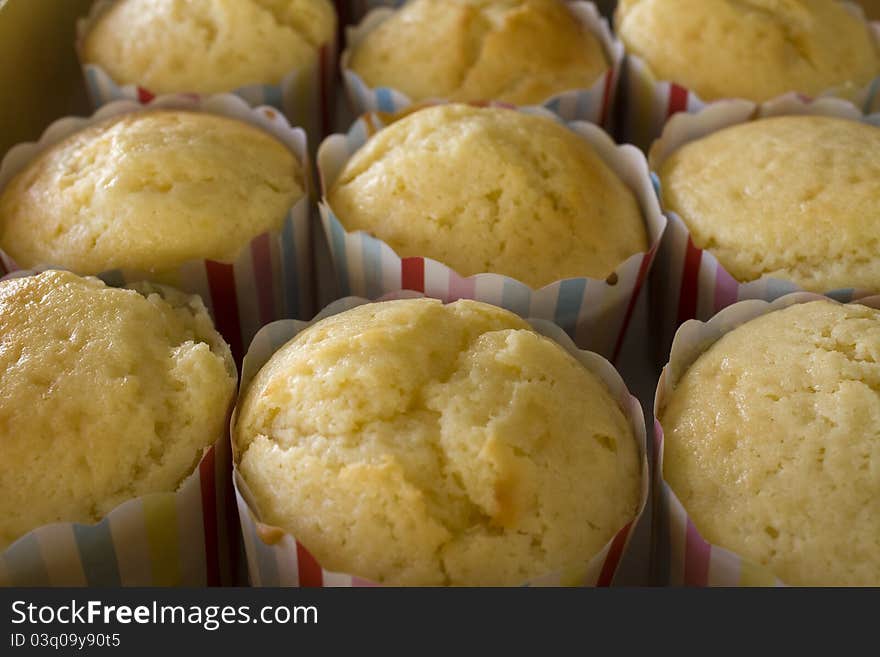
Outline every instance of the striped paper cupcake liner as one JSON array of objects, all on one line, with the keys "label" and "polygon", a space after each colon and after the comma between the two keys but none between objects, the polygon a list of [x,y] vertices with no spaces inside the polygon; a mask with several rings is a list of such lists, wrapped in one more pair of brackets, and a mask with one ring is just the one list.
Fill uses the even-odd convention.
[{"label": "striped paper cupcake liner", "polygon": [[[231,458],[228,435],[224,432],[203,454],[197,467],[181,484],[176,492],[156,493],[128,500],[114,509],[97,524],[55,523],[37,528],[18,539],[0,553],[0,586],[54,587],[185,586],[193,587],[231,585],[237,582],[238,543],[239,537],[230,476]],[[18,270],[0,279],[33,275],[33,270]]]},{"label": "striped paper cupcake liner", "polygon": [[[214,319],[217,328],[231,347],[236,363],[240,363],[247,345],[260,327],[278,319],[311,317],[314,311],[312,286],[311,237],[312,205],[307,195],[290,209],[280,231],[261,234],[244,247],[234,262],[192,261],[171,272],[155,273],[130,270],[111,270],[98,275],[107,283],[116,286],[143,280],[154,280],[200,296]],[[129,101],[118,101],[104,106],[89,118],[70,117],[61,119],[50,125],[37,142],[21,144],[11,149],[0,165],[0,190],[37,155],[75,132],[113,116],[146,109],[173,108],[204,111],[245,121],[270,133],[294,153],[306,172],[310,171],[305,134],[301,128],[292,128],[283,115],[270,107],[252,108],[235,95],[225,94],[201,98],[185,95],[163,96],[143,105]],[[19,268],[9,255],[0,250],[0,275]],[[52,268],[53,263],[44,263],[34,269]]]},{"label": "striped paper cupcake liner", "polygon": [[[667,121],[676,113],[696,113],[710,104],[685,87],[670,81],[657,80],[647,64],[638,56],[626,53],[621,66],[614,114],[615,136],[619,142],[634,144],[646,151],[661,134]],[[862,109],[863,113],[880,112],[880,76],[865,88],[853,94],[833,89],[824,92],[822,96],[843,96]],[[880,48],[880,22],[873,22],[868,25]],[[845,4],[864,21],[864,15],[861,8],[851,3]]]},{"label": "striped paper cupcake liner", "polygon": [[[560,343],[589,370],[601,378],[625,414],[639,447],[642,482],[638,512],[632,521],[622,528],[596,555],[563,571],[549,574],[523,584],[530,586],[611,586],[625,554],[636,547],[629,542],[642,518],[649,494],[650,484],[646,454],[646,431],[641,404],[629,392],[621,377],[609,362],[597,354],[578,350],[565,333],[552,323],[541,320],[528,319],[536,331]],[[235,470],[234,482],[250,577],[252,586],[354,587],[378,585],[353,575],[324,570],[318,562],[297,539],[283,529],[261,522],[258,507],[241,474]],[[362,298],[350,297],[336,301],[326,308],[310,323],[289,320],[276,322],[262,329],[251,344],[243,365],[241,391],[245,391],[255,375],[277,350],[301,331],[321,319],[369,302]],[[402,291],[387,296],[382,299],[420,297],[425,295]],[[634,555],[646,560],[648,555]]]},{"label": "striped paper cupcake liner", "polygon": [[[624,56],[623,44],[613,36],[607,20],[601,16],[593,2],[576,1],[569,3],[572,13],[600,42],[609,64],[609,69],[587,88],[573,90],[554,95],[540,105],[567,121],[585,121],[609,128],[621,64]],[[346,50],[341,54],[340,63],[345,88],[351,106],[355,113],[376,112],[397,113],[415,104],[405,93],[387,87],[371,88],[348,65],[351,47],[359,42],[370,32],[395,13],[395,8],[381,7],[371,10],[358,26],[346,28]]]},{"label": "striped paper cupcake liner", "polygon": [[[753,282],[740,283],[721,265],[713,254],[696,246],[684,221],[675,212],[667,211],[668,223],[652,274],[652,301],[660,360],[664,362],[677,327],[689,319],[707,320],[725,307],[744,299],[759,299],[770,301],[801,289],[793,282],[765,276]],[[808,114],[830,116],[880,125],[880,114],[864,115],[852,104],[841,99],[827,98],[812,101],[790,94],[761,105],[742,100],[719,101],[708,106],[696,114],[680,114],[668,123],[661,137],[652,147],[649,158],[651,171],[657,171],[671,154],[684,145],[730,126],[773,116]],[[878,292],[848,288],[829,291],[828,296],[845,302]],[[655,174],[654,181],[663,207],[662,186]]]},{"label": "striped paper cupcake liner", "polygon": [[[701,536],[694,522],[663,476],[664,442],[663,428],[657,418],[661,416],[677,383],[697,358],[725,335],[740,325],[774,311],[798,304],[826,298],[820,295],[804,292],[796,292],[772,301],[751,300],[740,302],[726,308],[707,322],[692,320],[685,323],[676,334],[669,362],[661,374],[656,393],[654,408],[655,483],[654,487],[655,513],[655,544],[654,565],[656,582],[661,585],[682,586],[779,586],[784,584],[763,566],[749,561],[733,552],[708,542]],[[862,299],[857,302],[880,310],[880,296]]]},{"label": "striped paper cupcake liner", "polygon": [[[290,71],[278,85],[255,84],[227,90],[253,107],[272,106],[285,115],[290,123],[304,128],[313,144],[317,145],[321,138],[332,131],[334,117],[336,66],[338,46],[335,40],[320,47],[313,66]],[[81,43],[98,18],[112,5],[115,0],[99,0],[93,4],[88,16],[77,21],[77,35],[76,50],[79,55],[87,90],[94,110],[116,100],[128,100],[146,104],[153,100],[157,95],[147,88],[134,84],[120,85],[101,67],[95,64],[82,62]]]},{"label": "striped paper cupcake liner", "polygon": [[[581,348],[597,352],[613,360],[617,360],[640,290],[649,273],[666,226],[642,153],[631,146],[618,146],[597,126],[583,121],[567,124],[573,133],[591,144],[603,159],[637,196],[644,218],[651,246],[647,252],[634,255],[621,264],[607,279],[575,278],[558,281],[536,290],[510,277],[488,273],[463,278],[446,265],[428,258],[398,256],[390,246],[362,231],[348,233],[326,202],[320,205],[322,223],[331,254],[340,296],[350,295],[373,298],[402,289],[413,290],[447,302],[462,298],[473,299],[503,307],[522,316],[550,320],[562,327]],[[323,192],[330,188],[351,155],[386,124],[386,117],[371,113],[361,117],[346,135],[334,135],[326,139],[319,150],[319,168]],[[515,110],[560,119],[542,108],[520,108]],[[632,330],[647,331],[647,327],[632,326]]]}]

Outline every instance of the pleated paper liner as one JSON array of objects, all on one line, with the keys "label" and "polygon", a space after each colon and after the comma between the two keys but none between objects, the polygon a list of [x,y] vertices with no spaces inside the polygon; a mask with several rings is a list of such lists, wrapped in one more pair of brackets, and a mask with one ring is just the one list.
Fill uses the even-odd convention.
[{"label": "pleated paper liner", "polygon": [[[645,61],[636,55],[626,54],[622,62],[615,107],[615,136],[620,143],[632,143],[647,151],[653,141],[660,136],[667,121],[676,113],[695,113],[714,103],[702,100],[696,93],[672,81],[657,80]],[[865,113],[880,112],[880,76],[865,88],[854,92],[846,92],[839,89],[830,89],[819,96],[841,96],[855,104]],[[871,22],[869,27],[880,49],[880,22]],[[847,8],[864,20],[863,10],[857,5],[846,1]]]},{"label": "pleated paper liner", "polygon": [[[279,231],[261,234],[244,247],[234,262],[220,262],[208,260],[188,262],[173,272],[154,273],[112,269],[99,275],[107,284],[118,286],[141,280],[154,280],[200,296],[211,314],[219,331],[230,345],[236,362],[240,364],[247,345],[260,327],[278,319],[311,317],[314,312],[310,235],[312,206],[307,194],[290,209]],[[17,145],[9,151],[0,165],[0,193],[12,177],[43,151],[74,133],[110,117],[141,110],[168,108],[204,111],[244,121],[266,131],[279,140],[297,157],[308,177],[310,170],[305,134],[301,128],[292,128],[283,115],[271,107],[252,108],[235,95],[224,94],[200,98],[184,95],[163,96],[143,105],[130,101],[118,101],[104,106],[89,118],[70,117],[61,119],[49,126],[37,142]],[[0,250],[0,274],[20,269],[9,255]],[[44,263],[34,269],[51,268],[54,263]]]},{"label": "pleated paper liner", "polygon": [[[725,307],[744,299],[760,299],[769,301],[801,289],[791,281],[768,277],[745,283],[738,282],[718,261],[713,254],[696,246],[684,221],[675,212],[667,211],[668,223],[652,274],[652,304],[659,362],[665,362],[676,328],[688,319],[706,320]],[[837,117],[880,125],[880,114],[863,115],[855,105],[841,99],[827,98],[812,101],[791,94],[761,105],[742,100],[719,101],[708,106],[696,114],[679,114],[668,123],[661,138],[654,143],[649,158],[651,171],[658,171],[664,162],[674,151],[688,143],[731,126],[766,117],[807,114]],[[841,301],[848,301],[879,292],[849,288],[829,291],[827,295]],[[662,187],[658,178],[653,176],[662,207]]]},{"label": "pleated paper liner", "polygon": [[[638,444],[642,479],[639,508],[636,517],[618,532],[599,553],[563,571],[550,574],[522,584],[532,586],[610,586],[625,553],[631,549],[630,539],[641,518],[648,498],[650,483],[646,454],[646,432],[643,413],[638,400],[630,394],[620,376],[609,362],[596,354],[578,350],[564,332],[550,322],[529,320],[538,332],[556,341],[573,355],[589,370],[601,378],[624,412]],[[297,539],[280,528],[262,523],[257,505],[242,476],[235,470],[234,481],[251,582],[255,586],[353,587],[377,585],[354,575],[326,571]],[[323,310],[312,322],[286,321],[275,322],[261,330],[252,343],[243,365],[241,390],[245,391],[255,375],[277,350],[302,330],[321,319],[366,303],[368,299],[349,297],[335,302]],[[384,298],[407,298],[424,296],[416,293],[399,292]]]},{"label": "pleated paper liner", "polygon": [[[231,457],[228,434],[224,431],[203,453],[195,470],[184,479],[176,492],[156,493],[128,500],[114,509],[97,524],[61,522],[39,527],[21,537],[0,553],[0,586],[53,587],[187,586],[192,587],[234,585],[237,581],[239,535],[230,479]],[[32,275],[33,271],[19,270],[1,279]]]},{"label": "pleated paper liner", "polygon": [[[278,85],[255,84],[227,90],[253,107],[270,106],[281,112],[291,124],[304,128],[315,147],[322,137],[331,132],[335,113],[335,83],[338,46],[335,40],[319,47],[313,66],[290,71]],[[79,55],[86,85],[94,110],[116,100],[127,100],[143,103],[151,102],[157,95],[149,89],[135,84],[119,84],[99,65],[82,62],[81,45],[85,36],[103,13],[108,10],[115,0],[99,0],[92,5],[88,15],[77,22],[77,35],[76,50]],[[178,90],[183,93],[191,90]]]},{"label": "pleated paper liner", "polygon": [[[573,138],[585,139],[635,194],[641,208],[651,246],[647,252],[634,255],[621,264],[607,279],[575,278],[558,281],[536,290],[512,278],[490,273],[462,277],[442,263],[423,257],[400,258],[390,246],[362,231],[348,233],[325,201],[319,208],[336,275],[340,296],[350,295],[374,298],[403,289],[413,290],[447,302],[462,298],[474,299],[503,307],[520,315],[553,321],[566,330],[580,348],[592,350],[612,360],[618,357],[640,290],[649,273],[666,225],[650,180],[645,159],[639,150],[631,146],[618,146],[597,126],[584,122],[568,123]],[[319,150],[318,162],[323,192],[329,189],[350,157],[367,139],[394,119],[377,113],[369,113],[358,119],[346,135],[333,135],[324,141]],[[536,114],[561,120],[543,108],[520,108],[510,110]],[[632,330],[644,333],[648,328],[632,326]]]},{"label": "pleated paper liner", "polygon": [[[624,55],[623,44],[613,36],[607,21],[599,12],[593,2],[576,1],[568,3],[573,14],[589,32],[597,38],[609,63],[608,69],[596,81],[589,81],[588,86],[554,95],[542,102],[541,106],[568,121],[587,121],[610,129],[613,115],[614,98],[618,84],[618,78]],[[355,113],[378,112],[396,113],[416,104],[404,92],[386,87],[370,88],[358,74],[348,68],[351,47],[361,41],[371,31],[394,14],[396,10],[385,6],[371,10],[358,26],[346,28],[346,49],[340,58],[343,80],[351,107]]]},{"label": "pleated paper liner", "polygon": [[[690,320],[677,331],[669,362],[664,369],[658,384],[654,405],[655,493],[655,575],[660,585],[683,586],[780,586],[785,584],[762,565],[751,562],[733,552],[706,541],[663,476],[664,441],[663,428],[658,420],[679,380],[698,357],[725,335],[740,325],[774,311],[798,304],[828,298],[816,294],[797,292],[781,297],[772,302],[757,300],[742,301],[726,308],[707,322]],[[858,303],[880,309],[880,296],[861,299]]]}]

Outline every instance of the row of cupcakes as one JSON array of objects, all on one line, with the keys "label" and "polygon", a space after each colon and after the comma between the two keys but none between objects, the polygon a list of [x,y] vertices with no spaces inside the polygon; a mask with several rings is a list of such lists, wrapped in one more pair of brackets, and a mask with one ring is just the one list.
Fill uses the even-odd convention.
[{"label": "row of cupcakes", "polygon": [[[351,297],[329,307],[311,324],[276,321],[259,331],[244,361],[242,384],[231,423],[237,497],[252,583],[259,585],[431,585],[610,584],[646,503],[649,486],[645,426],[641,408],[612,366],[598,355],[578,350],[558,327],[538,321],[533,325],[502,309],[470,300],[447,305],[422,297],[372,303]],[[232,585],[238,537],[233,515],[228,423],[237,385],[235,363],[199,297],[147,282],[115,287],[64,271],[20,272],[0,281],[0,434],[5,454],[0,470],[0,583],[7,585]]]},{"label": "row of cupcakes", "polygon": [[[880,444],[876,435],[880,412],[880,299],[848,304],[800,292],[773,302],[741,301],[705,323],[692,320],[681,328],[657,389],[654,429],[655,552],[652,557],[628,541],[645,508],[650,484],[643,413],[612,366],[598,355],[578,350],[558,327],[473,301],[442,302],[410,295],[374,302],[350,297],[332,305],[310,324],[283,320],[262,328],[249,348],[229,433],[225,430],[236,387],[235,365],[199,298],[145,282],[118,289],[54,269],[0,280],[1,381],[0,416],[5,457],[0,468],[0,583],[18,585],[198,585],[230,583],[238,537],[229,513],[233,482],[253,585],[314,586],[429,585],[609,585],[623,558],[652,559],[658,583],[678,585],[797,585],[876,586],[880,580]],[[231,441],[234,475],[227,468]]]},{"label": "row of cupcakes", "polygon": [[[791,92],[812,96],[838,96],[850,100],[866,112],[877,111],[880,73],[880,25],[868,23],[858,5],[837,0],[732,3],[727,0],[643,0],[617,3],[614,34],[593,3],[554,0],[486,1],[478,0],[415,0],[392,7],[376,6],[357,27],[349,28],[339,66],[355,114],[371,111],[396,112],[431,98],[468,102],[493,100],[521,105],[541,105],[568,120],[587,120],[614,131],[620,141],[647,147],[675,112],[694,112],[719,99],[736,98],[762,103]],[[222,0],[181,5],[167,1],[146,5],[140,0],[97,2],[90,17],[80,23],[78,48],[90,93],[96,106],[122,97],[142,102],[158,94],[235,92],[253,105],[272,104],[316,139],[331,132],[336,68],[336,14],[329,0],[299,0],[266,7],[263,3]]]},{"label": "row of cupcakes", "polygon": [[[739,299],[771,300],[800,289],[849,301],[880,292],[876,259],[878,224],[878,115],[866,115],[837,98],[808,102],[792,96],[759,106],[745,101],[720,101],[696,114],[676,116],[650,151],[650,162],[633,146],[618,146],[597,126],[581,122],[565,123],[541,108],[436,104],[395,116],[367,114],[344,135],[330,136],[319,149],[321,227],[314,231],[310,193],[312,176],[305,136],[272,108],[251,108],[232,95],[203,98],[163,97],[145,106],[124,101],[106,106],[89,119],[65,119],[51,126],[38,143],[13,147],[0,168],[0,263],[6,270],[58,266],[116,283],[144,279],[173,285],[204,298],[238,362],[259,327],[281,318],[307,319],[314,315],[317,284],[330,276],[337,295],[376,298],[405,288],[447,301],[468,297],[559,324],[580,346],[616,360],[628,329],[656,343],[663,363],[676,327],[689,318],[707,319]],[[634,305],[650,274],[654,301],[649,324],[629,327]],[[333,268],[315,281],[314,252],[328,247]]]}]

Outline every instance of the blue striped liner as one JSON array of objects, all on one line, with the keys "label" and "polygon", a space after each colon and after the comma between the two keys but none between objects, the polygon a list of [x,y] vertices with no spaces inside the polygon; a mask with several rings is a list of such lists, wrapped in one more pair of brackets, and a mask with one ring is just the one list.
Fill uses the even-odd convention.
[{"label": "blue striped liner", "polygon": [[364,275],[366,290],[366,296],[371,299],[377,298],[383,294],[382,276],[381,243],[377,240],[366,236],[362,241],[362,252]]},{"label": "blue striped liner", "polygon": [[102,103],[103,95],[100,91],[100,86],[97,74],[92,66],[87,66],[85,70],[88,86],[93,102],[97,105]]},{"label": "blue striped liner", "polygon": [[559,285],[559,295],[556,305],[556,324],[565,330],[565,332],[574,337],[577,327],[577,320],[587,287],[587,280],[579,277],[561,281]]},{"label": "blue striped liner", "polygon": [[794,292],[800,291],[799,287],[790,282],[774,278],[766,279],[766,300],[774,300],[787,294]]},{"label": "blue striped liner", "polygon": [[585,93],[578,93],[576,101],[576,116],[581,117],[586,116],[588,108],[590,95]]},{"label": "blue striped liner", "polygon": [[375,90],[379,111],[386,112],[395,112],[395,107],[391,91],[387,88],[382,87]]},{"label": "blue striped liner", "polygon": [[121,585],[118,566],[108,517],[94,525],[87,525],[73,524],[73,531],[87,583],[89,587],[117,587]]},{"label": "blue striped liner", "polygon": [[586,286],[587,281],[583,279],[567,279],[560,283],[555,319],[555,323],[566,331],[570,336],[574,337],[576,333],[577,320]]},{"label": "blue striped liner", "polygon": [[280,86],[266,85],[262,85],[264,102],[267,104],[272,106],[283,112],[283,98],[282,91]]},{"label": "blue striped liner", "polygon": [[51,584],[42,556],[39,541],[35,533],[29,533],[11,545],[3,555],[12,584],[16,586],[47,586]]},{"label": "blue striped liner", "polygon": [[299,289],[300,284],[296,250],[296,243],[294,231],[294,223],[289,216],[282,229],[282,263],[281,261],[285,302],[287,307],[285,317],[299,317],[300,304]]},{"label": "blue striped liner", "polygon": [[844,288],[830,291],[825,295],[841,303],[850,303],[853,299],[855,291],[853,288]]},{"label": "blue striped liner", "polygon": [[330,213],[329,217],[329,221],[331,236],[331,242],[333,259],[336,266],[339,288],[339,296],[350,296],[350,286],[346,256],[345,235],[345,230],[335,216]]},{"label": "blue striped liner", "polygon": [[527,287],[511,279],[505,279],[503,285],[501,306],[523,317],[528,317],[530,314],[530,308],[531,292]]},{"label": "blue striped liner", "polygon": [[863,109],[863,114],[869,114],[874,100],[880,92],[880,76],[878,76],[870,85]]}]

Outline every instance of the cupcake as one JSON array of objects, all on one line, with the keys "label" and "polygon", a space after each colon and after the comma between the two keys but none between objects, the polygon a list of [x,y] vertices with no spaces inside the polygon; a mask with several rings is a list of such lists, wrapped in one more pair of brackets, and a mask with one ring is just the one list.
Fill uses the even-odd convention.
[{"label": "cupcake", "polygon": [[[96,524],[126,501],[160,493],[174,494],[194,472],[208,449],[222,439],[236,384],[236,374],[228,346],[220,337],[199,298],[144,283],[132,289],[111,288],[94,278],[81,278],[69,272],[47,271],[42,274],[0,281],[0,438],[4,456],[0,465],[0,548],[6,571],[13,581],[26,576],[14,571],[10,545],[38,528],[55,523]],[[87,550],[113,555],[114,562],[104,564],[105,570],[128,565],[133,581],[116,578],[115,583],[161,583],[161,577],[146,555],[162,546],[127,545],[140,509],[130,508],[118,523],[113,537],[104,529],[77,529],[83,567],[87,569],[95,557]],[[46,570],[57,572],[69,543],[45,544],[40,557]],[[202,531],[202,503],[198,494],[194,503],[181,497],[177,513],[198,521],[199,539]],[[205,571],[194,574],[178,571],[179,583],[197,584]],[[131,564],[132,554],[142,554],[142,563]],[[204,490],[214,492],[210,478]],[[185,549],[200,551],[193,543]]]},{"label": "cupcake", "polygon": [[876,248],[880,235],[880,126],[829,116],[788,116],[767,118],[731,126],[682,146],[657,166],[664,209],[676,213],[687,226],[695,247],[709,250],[738,282],[750,282],[765,276],[791,281],[803,289],[821,293],[840,288],[855,287],[880,292],[880,251]]},{"label": "cupcake", "polygon": [[119,0],[111,3],[96,3],[94,14],[81,28],[79,50],[93,97],[99,105],[118,97],[128,89],[135,91],[131,98],[176,93],[210,94],[240,90],[245,99],[256,104],[272,104],[282,110],[290,110],[289,117],[298,124],[308,128],[307,114],[321,112],[321,103],[329,100],[333,88],[318,90],[322,66],[331,70],[336,28],[336,12],[330,0],[286,0],[282,2],[261,2],[257,0],[206,0],[180,3],[175,0]]},{"label": "cupcake", "polygon": [[165,110],[120,115],[87,128],[45,150],[7,184],[0,198],[0,247],[21,267],[29,268],[44,264],[59,265],[85,275],[116,269],[135,269],[159,277],[191,260],[232,261],[253,238],[268,231],[279,230],[289,209],[305,194],[304,172],[293,153],[271,135],[243,122],[207,113]]},{"label": "cupcake", "polygon": [[[809,586],[877,586],[880,582],[880,551],[876,548],[880,529],[880,492],[878,426],[880,419],[880,372],[876,363],[880,349],[880,311],[860,305],[844,305],[828,300],[790,301],[796,305],[755,310],[755,303],[732,307],[703,330],[680,336],[658,398],[658,414],[663,433],[662,475],[672,494],[665,518],[674,527],[693,526],[699,534],[671,540],[673,567],[682,557],[678,550],[686,549],[683,569],[692,584],[732,584],[739,574],[764,568],[785,584]],[[684,358],[694,347],[703,351],[697,358]]]},{"label": "cupcake", "polygon": [[238,470],[264,526],[294,536],[323,569],[389,585],[515,585],[587,562],[638,514],[641,480],[639,448],[629,422],[606,384],[560,345],[540,335],[513,314],[485,304],[465,300],[446,306],[433,299],[410,299],[363,305],[317,322],[278,349],[241,393],[232,428]]},{"label": "cupcake", "polygon": [[[349,31],[347,50],[341,61],[351,97],[357,111],[377,110],[397,111],[412,103],[439,98],[462,102],[493,100],[518,105],[545,104],[569,120],[580,119],[601,123],[610,104],[614,69],[619,52],[605,22],[590,2],[567,3],[555,0],[412,0],[397,10],[384,9],[371,13],[360,27]],[[576,90],[582,95],[579,102],[564,102],[560,98]]]},{"label": "cupcake", "polygon": [[[420,109],[390,123],[362,143],[358,137],[381,117],[371,115],[358,122],[347,137],[332,136],[321,145],[319,160],[325,194],[324,222],[343,292],[375,298],[398,289],[413,289],[447,301],[469,297],[500,305],[526,316],[557,320],[582,347],[610,355],[632,296],[640,287],[640,276],[650,264],[649,248],[664,230],[645,168],[636,149],[615,146],[599,128],[582,122],[568,127],[548,113],[446,103]],[[593,330],[603,325],[611,329],[601,335]],[[493,296],[503,288],[503,299]]]},{"label": "cupcake", "polygon": [[[835,0],[803,0],[731,2],[727,0],[621,0],[615,14],[616,31],[631,58],[623,108],[626,114],[625,135],[646,147],[672,112],[697,110],[703,103],[724,98],[741,98],[761,103],[792,91],[814,97],[828,92],[853,98],[880,75],[880,48],[863,16]],[[646,98],[639,91],[639,87],[651,90]]]},{"label": "cupcake", "polygon": [[308,279],[308,251],[298,253],[308,241],[308,200],[303,137],[272,110],[274,119],[251,109],[233,96],[217,96],[206,102],[154,103],[145,111],[132,111],[134,104],[111,105],[91,120],[65,120],[48,130],[40,144],[13,149],[0,172],[0,247],[10,268],[60,267],[85,275],[100,274],[113,283],[146,279],[176,286],[204,297],[237,356],[261,323],[287,316],[311,314],[305,287]]},{"label": "cupcake", "polygon": [[690,318],[706,319],[737,300],[752,298],[771,300],[797,289],[830,294],[844,301],[880,291],[880,257],[875,244],[880,237],[880,128],[865,121],[853,107],[831,99],[811,106],[798,102],[765,108],[769,114],[750,121],[756,109],[749,102],[725,103],[697,115],[676,117],[651,152],[651,163],[658,176],[662,206],[670,221],[654,274],[660,325],[664,332],[660,353],[667,352],[675,326]]},{"label": "cupcake", "polygon": [[327,193],[327,203],[348,231],[365,231],[389,244],[402,257],[423,255],[449,265],[463,277],[489,271],[515,278],[536,289],[560,279],[582,277],[606,278],[627,258],[648,248],[647,231],[636,196],[605,162],[591,145],[554,120],[495,107],[483,108],[456,104],[435,106],[417,111],[379,132],[354,154]]}]

